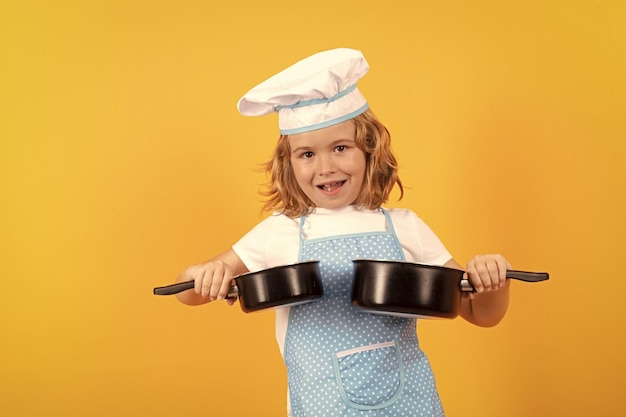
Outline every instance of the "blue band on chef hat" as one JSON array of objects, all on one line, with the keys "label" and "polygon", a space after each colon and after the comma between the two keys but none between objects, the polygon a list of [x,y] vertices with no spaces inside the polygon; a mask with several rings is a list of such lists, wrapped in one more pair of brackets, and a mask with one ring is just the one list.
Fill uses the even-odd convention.
[{"label": "blue band on chef hat", "polygon": [[353,85],[329,98],[323,98],[307,100],[302,101],[289,105],[280,105],[274,107],[274,111],[278,112],[279,110],[287,108],[289,109],[303,107],[307,106],[332,102],[346,95],[356,89],[356,84]]},{"label": "blue band on chef hat", "polygon": [[338,118],[320,123],[313,125],[298,128],[282,130],[281,128],[280,133],[283,135],[291,135],[310,131],[320,129],[344,122],[345,121],[352,119],[359,115],[363,113],[369,108],[369,104],[365,103],[363,106],[355,111]]}]

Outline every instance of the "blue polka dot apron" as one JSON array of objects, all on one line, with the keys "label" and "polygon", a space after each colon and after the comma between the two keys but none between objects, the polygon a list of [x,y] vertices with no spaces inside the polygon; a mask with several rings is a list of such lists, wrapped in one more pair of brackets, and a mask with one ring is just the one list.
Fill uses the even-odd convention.
[{"label": "blue polka dot apron", "polygon": [[291,307],[285,343],[284,354],[287,369],[291,412],[293,417],[380,416],[444,416],[431,367],[426,356],[419,346],[416,331],[416,318],[377,315],[361,312],[351,305],[350,296],[354,259],[404,260],[404,255],[388,213],[382,210],[386,218],[387,231],[334,236],[317,239],[304,240],[302,230],[305,218],[300,219],[300,261],[319,260],[325,296],[315,302]]}]

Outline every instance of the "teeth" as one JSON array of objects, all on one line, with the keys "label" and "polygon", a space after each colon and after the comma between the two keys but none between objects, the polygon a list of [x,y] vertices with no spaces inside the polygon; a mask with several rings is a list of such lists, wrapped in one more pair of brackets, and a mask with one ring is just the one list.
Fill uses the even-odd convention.
[{"label": "teeth", "polygon": [[339,186],[343,183],[341,182],[336,182],[328,184],[322,185],[319,187],[324,190],[329,192],[331,191],[338,186]]}]

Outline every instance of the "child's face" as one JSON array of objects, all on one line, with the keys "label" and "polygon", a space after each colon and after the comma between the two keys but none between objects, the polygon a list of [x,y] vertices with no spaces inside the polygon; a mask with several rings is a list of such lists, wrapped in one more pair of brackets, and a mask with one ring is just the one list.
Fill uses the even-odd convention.
[{"label": "child's face", "polygon": [[352,120],[321,129],[289,136],[289,140],[291,151],[290,159],[297,183],[310,200],[318,207],[333,209],[340,208],[350,205],[357,199],[364,180],[366,164],[365,154],[355,144],[355,128]]}]

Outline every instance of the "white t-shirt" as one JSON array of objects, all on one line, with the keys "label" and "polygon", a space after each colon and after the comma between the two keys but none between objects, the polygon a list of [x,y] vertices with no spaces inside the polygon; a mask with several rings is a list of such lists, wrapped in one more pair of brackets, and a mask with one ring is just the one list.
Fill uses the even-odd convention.
[{"label": "white t-shirt", "polygon": [[[283,215],[275,213],[261,222],[239,240],[232,248],[250,271],[256,271],[273,267],[292,264],[299,262],[300,240],[300,218],[293,219]],[[330,236],[389,230],[383,213],[379,210],[365,210],[352,206],[339,209],[326,209],[318,208],[311,214],[307,216],[302,229],[304,240]],[[413,211],[406,209],[390,209],[388,212],[407,261],[435,265],[443,265],[452,258],[450,254],[437,236]],[[282,355],[290,308],[276,308],[276,337]]]}]

